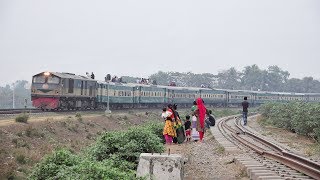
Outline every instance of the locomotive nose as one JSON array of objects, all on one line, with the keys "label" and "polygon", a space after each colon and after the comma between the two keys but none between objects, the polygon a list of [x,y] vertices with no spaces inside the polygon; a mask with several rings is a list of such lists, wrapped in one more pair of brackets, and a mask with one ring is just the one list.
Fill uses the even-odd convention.
[{"label": "locomotive nose", "polygon": [[37,108],[46,109],[54,109],[58,108],[58,104],[59,100],[56,98],[38,98],[33,100],[33,106]]}]

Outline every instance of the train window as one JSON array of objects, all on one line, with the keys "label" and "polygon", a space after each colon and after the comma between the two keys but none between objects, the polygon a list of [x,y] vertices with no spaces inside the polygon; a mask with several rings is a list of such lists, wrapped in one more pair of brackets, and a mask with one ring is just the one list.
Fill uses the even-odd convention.
[{"label": "train window", "polygon": [[89,82],[85,81],[84,88],[84,95],[87,95],[87,91],[88,83]]},{"label": "train window", "polygon": [[59,84],[60,80],[58,77],[55,77],[49,76],[47,82],[51,84]]},{"label": "train window", "polygon": [[74,79],[69,79],[69,84],[68,93],[73,93],[74,91]]},{"label": "train window", "polygon": [[33,79],[33,83],[45,83],[45,77],[43,76],[35,76]]},{"label": "train window", "polygon": [[85,82],[81,81],[81,95],[83,95],[83,91],[84,83]]}]

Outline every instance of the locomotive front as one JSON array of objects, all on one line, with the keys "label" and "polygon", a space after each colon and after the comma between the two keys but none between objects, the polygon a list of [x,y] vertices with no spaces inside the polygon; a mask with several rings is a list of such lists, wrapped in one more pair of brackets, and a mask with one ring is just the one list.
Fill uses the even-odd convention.
[{"label": "locomotive front", "polygon": [[37,108],[42,108],[40,109],[46,110],[57,109],[59,105],[59,98],[61,94],[62,89],[61,78],[49,72],[43,72],[33,76],[32,80],[31,93],[31,98],[33,106]]}]

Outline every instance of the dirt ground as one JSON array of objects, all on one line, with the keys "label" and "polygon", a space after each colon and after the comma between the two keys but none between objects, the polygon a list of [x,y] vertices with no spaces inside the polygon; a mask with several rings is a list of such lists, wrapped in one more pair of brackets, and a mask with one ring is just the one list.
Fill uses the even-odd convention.
[{"label": "dirt ground", "polygon": [[[0,179],[4,179],[12,177],[16,177],[16,179],[25,179],[31,168],[47,154],[58,148],[65,147],[77,152],[87,147],[95,141],[95,138],[105,131],[124,130],[131,126],[145,123],[151,121],[162,121],[159,116],[159,112],[143,112],[129,111],[127,112],[118,112],[107,115],[90,113],[86,114],[81,114],[81,117],[76,117],[75,113],[59,115],[32,115],[27,124],[14,122],[14,116],[2,117],[0,121]],[[194,142],[190,142],[179,145],[172,145],[165,147],[170,149],[171,153],[181,154],[187,160],[184,169],[186,180],[201,179],[239,179],[244,180],[248,179],[244,170],[237,167],[233,161],[233,155],[226,152],[208,131],[205,135],[204,143]],[[259,118],[255,119],[249,119],[248,125],[264,135],[270,137],[274,138],[279,142],[284,143],[300,152],[313,158],[320,158],[311,149],[315,143],[310,139],[300,136],[284,130],[270,127],[263,127],[258,124]]]},{"label": "dirt ground", "polygon": [[250,179],[246,175],[245,171],[234,164],[233,155],[225,152],[223,147],[216,141],[209,131],[207,131],[203,143],[197,142],[190,142],[179,145],[170,145],[165,148],[170,149],[170,153],[182,154],[187,160],[184,167],[185,179],[188,180],[215,180],[213,179],[222,180],[237,179],[246,180]]}]

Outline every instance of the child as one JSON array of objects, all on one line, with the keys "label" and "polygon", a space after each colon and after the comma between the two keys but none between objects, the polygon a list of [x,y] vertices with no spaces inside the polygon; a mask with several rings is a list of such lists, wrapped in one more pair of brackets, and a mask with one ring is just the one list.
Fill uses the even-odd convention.
[{"label": "child", "polygon": [[187,140],[186,139],[187,142],[190,141],[191,137],[191,126],[190,117],[188,114],[186,117],[186,122],[184,123],[185,127],[186,136]]}]

